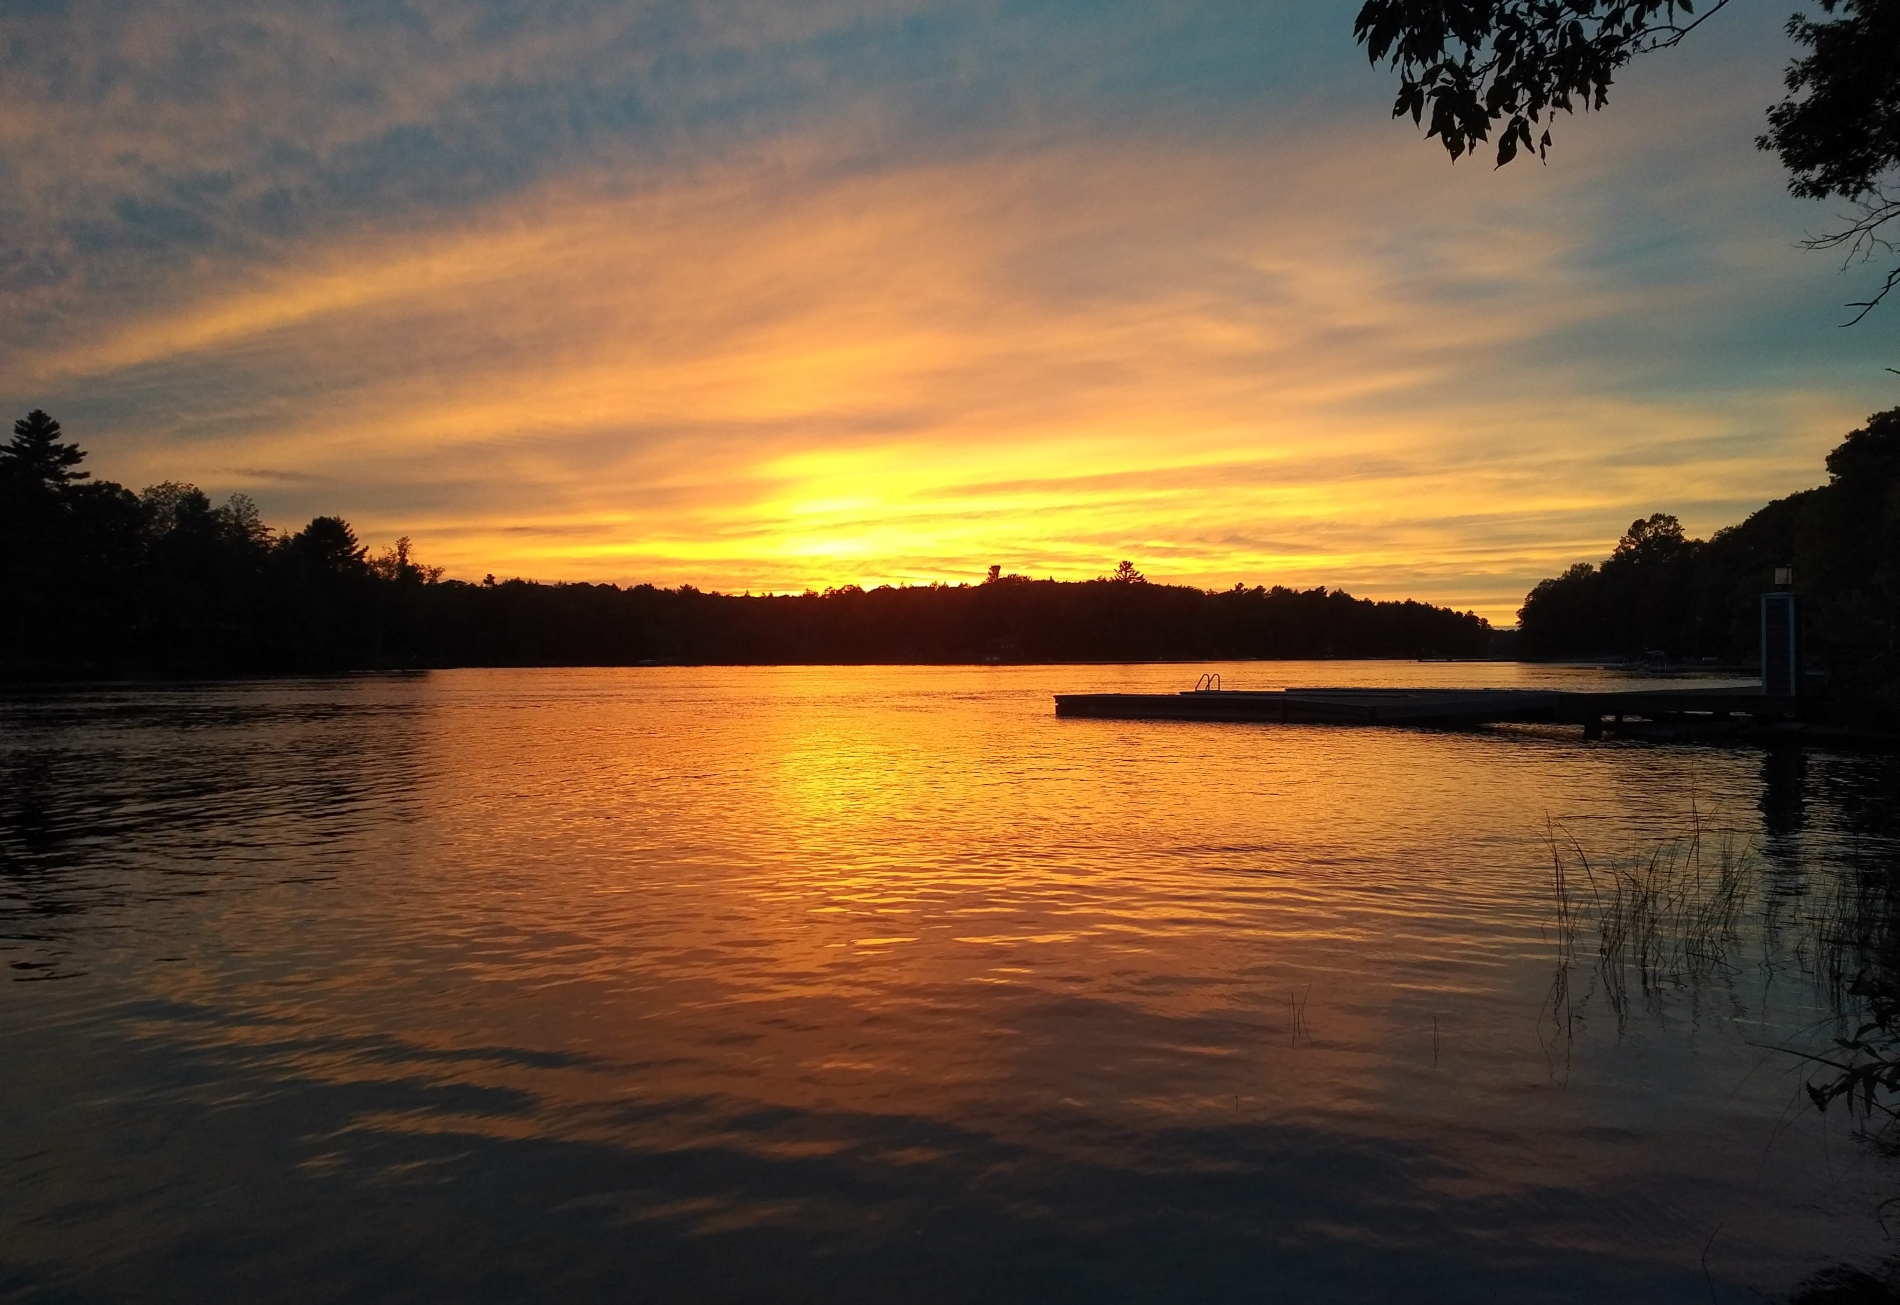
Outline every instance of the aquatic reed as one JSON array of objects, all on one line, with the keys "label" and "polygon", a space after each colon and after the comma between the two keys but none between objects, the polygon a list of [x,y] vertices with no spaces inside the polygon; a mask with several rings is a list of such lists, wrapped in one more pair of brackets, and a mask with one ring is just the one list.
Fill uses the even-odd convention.
[{"label": "aquatic reed", "polygon": [[[1693,808],[1686,831],[1621,860],[1591,853],[1558,821],[1546,823],[1552,868],[1557,964],[1546,1011],[1568,1045],[1583,1005],[1599,990],[1622,1030],[1636,1007],[1661,1015],[1668,998],[1732,980],[1739,972],[1743,926],[1755,887],[1763,878],[1755,846],[1731,833],[1707,829]],[[1900,1123],[1900,875],[1890,860],[1877,857],[1823,874],[1796,899],[1768,892],[1759,909],[1760,967],[1768,976],[1788,967],[1807,977],[1840,1031],[1823,1053],[1782,1045],[1772,1048],[1816,1065],[1805,1091],[1818,1109],[1840,1101],[1867,1117]],[[1588,973],[1594,982],[1580,1000],[1573,992],[1572,972]]]},{"label": "aquatic reed", "polygon": [[1594,938],[1593,970],[1620,1025],[1627,1020],[1633,995],[1655,1010],[1669,993],[1693,988],[1712,977],[1736,972],[1730,956],[1755,877],[1752,847],[1723,832],[1712,838],[1693,809],[1687,833],[1657,842],[1645,854],[1622,860],[1594,859],[1577,838],[1554,820],[1546,828],[1552,862],[1559,973],[1553,998],[1567,1008],[1560,1014],[1569,1021],[1569,971],[1585,956],[1579,942],[1586,933]]},{"label": "aquatic reed", "polygon": [[[1738,1014],[1752,1015],[1740,975],[1745,963],[1754,965],[1762,982],[1760,1012],[1766,1014],[1768,986],[1789,971],[1808,983],[1825,1016],[1796,1035],[1809,1040],[1833,1026],[1831,1045],[1757,1044],[1804,1061],[1812,1071],[1803,1086],[1810,1101],[1822,1112],[1838,1101],[1868,1125],[1864,1134],[1886,1151],[1900,1138],[1900,859],[1891,840],[1870,840],[1839,861],[1809,863],[1796,848],[1771,846],[1767,863],[1754,842],[1705,827],[1693,809],[1686,832],[1620,858],[1591,854],[1560,822],[1548,821],[1557,959],[1546,1015],[1556,1023],[1566,1066],[1583,1009],[1600,988],[1622,1032],[1637,1001],[1658,1015],[1671,995],[1696,996],[1715,985],[1734,999]],[[1900,1299],[1900,1258],[1869,1270],[1840,1265],[1809,1278],[1791,1299],[1802,1304]],[[1744,934],[1761,945],[1758,958],[1741,948]],[[1883,1221],[1900,1202],[1897,1196],[1880,1204]],[[1573,988],[1573,971],[1587,986],[1580,997]]]}]

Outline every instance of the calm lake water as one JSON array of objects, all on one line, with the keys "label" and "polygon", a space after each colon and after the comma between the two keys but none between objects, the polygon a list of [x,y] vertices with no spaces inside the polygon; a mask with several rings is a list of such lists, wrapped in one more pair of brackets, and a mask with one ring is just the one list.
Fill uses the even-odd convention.
[{"label": "calm lake water", "polygon": [[[6,1300],[1756,1301],[1829,1264],[1891,1255],[1875,1206],[1900,1191],[1900,1168],[1804,1101],[1801,1063],[1764,1045],[1821,1046],[1837,1026],[1825,971],[1840,964],[1841,890],[1894,852],[1866,805],[1900,786],[1885,759],[1605,740],[1558,728],[1461,732],[1056,720],[1054,691],[1183,688],[1211,668],[1233,689],[1321,683],[1599,684],[1604,673],[1496,665],[1266,664],[1215,666],[543,669],[19,694],[0,699],[0,1289]],[[1613,996],[1586,927],[1561,988],[1550,829],[1582,845],[1602,875],[1692,828],[1746,877],[1735,929],[1687,972]]]}]

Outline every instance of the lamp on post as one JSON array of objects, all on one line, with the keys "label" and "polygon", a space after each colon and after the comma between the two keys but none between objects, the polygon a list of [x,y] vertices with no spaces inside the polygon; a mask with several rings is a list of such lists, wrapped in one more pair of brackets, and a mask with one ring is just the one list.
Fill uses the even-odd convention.
[{"label": "lamp on post", "polygon": [[1802,614],[1798,595],[1793,590],[1794,577],[1792,566],[1775,566],[1773,573],[1773,589],[1761,595],[1761,678],[1763,695],[1774,697],[1795,697],[1800,695],[1804,666],[1802,642]]}]

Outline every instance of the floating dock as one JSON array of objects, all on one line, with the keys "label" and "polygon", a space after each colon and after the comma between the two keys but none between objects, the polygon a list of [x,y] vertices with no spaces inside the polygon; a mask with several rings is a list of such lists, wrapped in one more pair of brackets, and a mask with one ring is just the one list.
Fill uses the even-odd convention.
[{"label": "floating dock", "polygon": [[1765,696],[1758,688],[1663,689],[1599,692],[1551,690],[1322,687],[1253,692],[1198,689],[1172,694],[1103,693],[1055,695],[1057,716],[1128,720],[1177,720],[1210,722],[1369,725],[1458,728],[1500,723],[1580,723],[1594,737],[1607,726],[1665,722],[1763,726],[1772,722],[1798,718],[1798,698]]}]

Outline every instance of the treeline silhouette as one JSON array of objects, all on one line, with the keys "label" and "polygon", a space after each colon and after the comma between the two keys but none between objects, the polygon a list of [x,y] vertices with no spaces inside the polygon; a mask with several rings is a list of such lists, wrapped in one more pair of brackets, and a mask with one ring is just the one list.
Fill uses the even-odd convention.
[{"label": "treeline silhouette", "polygon": [[1056,582],[992,571],[980,584],[837,589],[794,596],[732,596],[692,588],[450,580],[412,557],[408,539],[372,558],[342,518],[321,516],[294,533],[273,532],[241,494],[217,506],[194,486],[169,482],[135,493],[77,469],[85,454],[46,413],[37,410],[16,423],[11,443],[0,449],[0,674],[17,679],[151,674],[177,676],[454,666],[1138,660],[1245,658],[1487,656],[1493,633],[1482,617],[1420,603],[1363,601],[1338,590],[1241,587],[1217,592],[1148,582],[1129,564],[1094,582]]},{"label": "treeline silhouette", "polygon": [[1520,613],[1519,655],[1539,660],[1663,654],[1672,658],[1751,662],[1759,655],[1759,595],[1773,584],[1775,567],[1791,565],[1805,604],[1808,652],[1828,670],[1834,698],[1900,722],[1900,438],[1900,407],[1875,414],[1827,455],[1828,484],[1772,501],[1740,523],[1716,531],[1707,541],[1687,538],[1677,518],[1664,512],[1636,521],[1600,566],[1582,561],[1532,589]]}]

